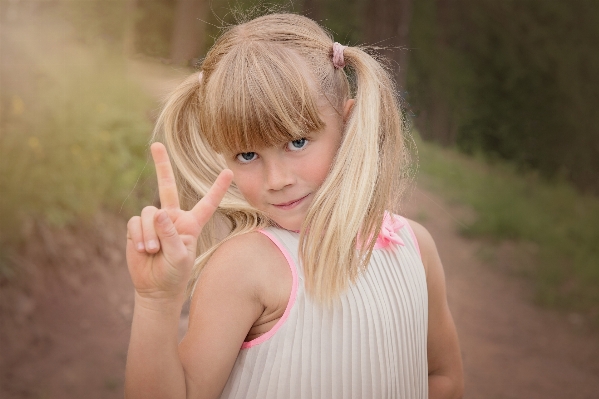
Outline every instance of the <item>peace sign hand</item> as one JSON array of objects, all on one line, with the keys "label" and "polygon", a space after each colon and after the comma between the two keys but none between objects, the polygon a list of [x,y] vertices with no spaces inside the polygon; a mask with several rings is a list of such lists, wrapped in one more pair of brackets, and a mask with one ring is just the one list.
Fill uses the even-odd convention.
[{"label": "peace sign hand", "polygon": [[175,179],[166,149],[162,143],[153,143],[151,150],[156,169],[159,193],[162,209],[150,206],[143,209],[140,216],[134,216],[129,220],[128,225],[126,254],[129,271],[137,294],[143,298],[151,299],[182,300],[196,255],[197,240],[203,227],[214,213],[232,181],[233,175],[229,169],[224,169],[206,195],[189,212],[180,209]]}]

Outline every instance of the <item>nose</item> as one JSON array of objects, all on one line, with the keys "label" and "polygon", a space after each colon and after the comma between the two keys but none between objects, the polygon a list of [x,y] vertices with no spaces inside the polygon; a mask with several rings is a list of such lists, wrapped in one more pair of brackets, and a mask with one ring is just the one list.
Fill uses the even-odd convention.
[{"label": "nose", "polygon": [[272,158],[265,161],[265,181],[268,189],[276,191],[281,190],[286,187],[294,184],[295,180],[293,172],[283,159],[276,157],[277,158]]}]

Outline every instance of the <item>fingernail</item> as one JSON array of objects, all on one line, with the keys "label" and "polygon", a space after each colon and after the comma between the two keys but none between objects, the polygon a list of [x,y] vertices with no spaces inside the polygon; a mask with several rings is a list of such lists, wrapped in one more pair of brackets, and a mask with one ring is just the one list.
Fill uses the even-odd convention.
[{"label": "fingernail", "polygon": [[155,240],[151,240],[147,243],[147,247],[149,250],[153,250],[158,248],[157,242]]},{"label": "fingernail", "polygon": [[161,223],[165,222],[168,216],[166,212],[162,211],[163,212],[159,212],[159,213],[156,220],[160,223]]},{"label": "fingernail", "polygon": [[144,244],[141,242],[140,241],[137,245],[137,250],[140,251],[140,252],[145,250]]}]

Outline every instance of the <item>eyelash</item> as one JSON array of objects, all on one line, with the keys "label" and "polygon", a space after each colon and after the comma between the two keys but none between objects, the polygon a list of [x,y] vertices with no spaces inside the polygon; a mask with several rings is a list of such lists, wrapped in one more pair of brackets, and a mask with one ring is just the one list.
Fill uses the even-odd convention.
[{"label": "eyelash", "polygon": [[[301,139],[291,141],[287,143],[287,148],[292,151],[299,151],[304,149],[305,148],[305,144],[306,144],[310,141],[306,138],[299,138]],[[289,145],[296,142],[299,142],[302,141],[305,143],[301,148],[295,148],[293,149],[289,148]]]},{"label": "eyelash", "polygon": [[[286,150],[292,151],[294,152],[303,150],[305,147],[305,145],[310,141],[306,138],[302,138],[300,139],[291,141],[286,144]],[[253,157],[249,160],[243,158],[243,156],[248,154],[252,154],[256,155],[256,153],[254,152],[243,152],[245,153],[241,153],[237,154],[236,159],[239,163],[246,164],[252,162],[255,158]],[[293,149],[289,147],[294,143],[299,142],[301,141],[303,145],[301,148],[294,147]]]}]

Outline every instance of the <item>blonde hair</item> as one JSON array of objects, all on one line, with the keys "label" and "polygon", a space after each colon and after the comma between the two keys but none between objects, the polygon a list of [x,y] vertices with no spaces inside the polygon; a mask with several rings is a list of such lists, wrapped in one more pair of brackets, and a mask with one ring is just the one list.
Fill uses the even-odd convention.
[{"label": "blonde hair", "polygon": [[[324,95],[340,114],[345,101],[353,96],[355,101],[351,114],[344,126],[342,142],[326,179],[313,199],[300,233],[300,256],[306,279],[306,290],[313,299],[322,303],[332,303],[367,266],[386,210],[397,213],[400,195],[410,176],[409,155],[406,149],[402,114],[392,79],[380,62],[359,47],[345,47],[344,56],[349,75],[342,69],[335,69],[331,60],[333,40],[327,32],[312,20],[296,14],[269,14],[229,28],[219,37],[202,62],[200,75],[192,74],[169,97],[157,121],[155,136],[162,136],[171,155],[183,206],[189,208],[205,194],[221,170],[227,167],[222,152],[244,152],[258,147],[275,145],[304,137],[307,132],[324,128],[324,123],[317,112],[316,95]],[[275,224],[267,215],[249,205],[234,184],[225,196],[213,219],[203,230],[199,242],[199,253],[189,285],[191,294],[202,269],[223,238],[218,236],[218,224],[225,224],[224,240]]]}]

